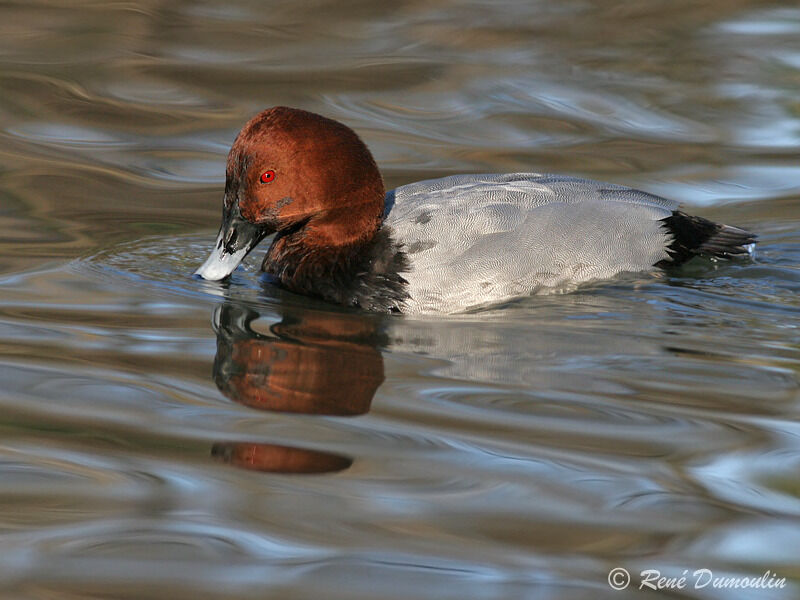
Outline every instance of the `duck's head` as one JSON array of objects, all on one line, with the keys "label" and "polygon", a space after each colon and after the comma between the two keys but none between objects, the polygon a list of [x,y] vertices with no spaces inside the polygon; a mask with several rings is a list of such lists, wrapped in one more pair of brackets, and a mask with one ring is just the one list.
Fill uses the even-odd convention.
[{"label": "duck's head", "polygon": [[272,233],[287,235],[296,234],[296,245],[305,253],[329,253],[368,241],[377,232],[384,210],[384,186],[377,166],[367,147],[351,129],[338,122],[307,111],[284,107],[274,107],[257,114],[240,131],[228,155],[222,224],[213,251],[206,261],[195,273],[209,280],[220,280],[230,275],[249,252],[264,238]]}]

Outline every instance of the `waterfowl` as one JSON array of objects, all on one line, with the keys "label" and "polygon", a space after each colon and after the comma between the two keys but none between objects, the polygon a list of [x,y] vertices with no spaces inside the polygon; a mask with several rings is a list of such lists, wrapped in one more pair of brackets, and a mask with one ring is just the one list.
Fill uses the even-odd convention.
[{"label": "waterfowl", "polygon": [[337,121],[297,108],[273,107],[258,114],[245,124],[233,143],[227,162],[222,224],[213,251],[196,274],[208,280],[220,280],[230,275],[252,249],[269,234],[275,234],[261,266],[270,281],[294,292],[372,311],[452,313],[540,292],[570,289],[583,282],[607,279],[623,272],[636,272],[679,265],[698,255],[725,259],[748,254],[757,236],[747,231],[680,212],[678,202],[627,187],[563,175],[528,173],[457,175],[403,185],[386,193],[379,169],[367,147],[353,130]]}]

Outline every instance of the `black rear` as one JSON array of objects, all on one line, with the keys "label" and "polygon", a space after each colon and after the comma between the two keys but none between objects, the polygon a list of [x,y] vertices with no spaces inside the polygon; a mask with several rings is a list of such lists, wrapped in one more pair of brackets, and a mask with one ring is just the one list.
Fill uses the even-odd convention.
[{"label": "black rear", "polygon": [[679,211],[674,211],[672,215],[662,220],[663,225],[674,238],[666,250],[671,258],[660,261],[655,265],[663,268],[682,264],[694,257],[699,255],[727,259],[738,256],[749,254],[749,250],[744,246],[755,243],[757,236],[751,232],[732,226],[715,223],[701,217],[691,216]]}]

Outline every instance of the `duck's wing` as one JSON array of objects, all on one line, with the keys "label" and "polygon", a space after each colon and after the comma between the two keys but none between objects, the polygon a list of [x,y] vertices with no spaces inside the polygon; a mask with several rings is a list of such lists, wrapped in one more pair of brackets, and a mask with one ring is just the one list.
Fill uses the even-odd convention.
[{"label": "duck's wing", "polygon": [[528,173],[497,175],[460,175],[419,182],[397,188],[388,195],[385,222],[408,255],[413,269],[407,274],[412,300],[409,311],[458,311],[480,304],[491,303],[549,288],[559,288],[594,279],[606,278],[620,272],[645,270],[668,257],[667,248],[671,237],[661,222],[678,208],[677,202],[627,187],[566,176]]}]

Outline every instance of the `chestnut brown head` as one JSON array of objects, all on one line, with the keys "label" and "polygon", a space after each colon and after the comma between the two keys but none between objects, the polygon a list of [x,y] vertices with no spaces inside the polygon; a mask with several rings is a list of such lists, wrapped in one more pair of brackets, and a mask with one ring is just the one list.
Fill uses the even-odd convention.
[{"label": "chestnut brown head", "polygon": [[385,191],[379,171],[367,147],[351,129],[338,122],[307,111],[284,107],[275,107],[262,112],[246,123],[235,140],[228,157],[222,224],[214,251],[206,262],[196,273],[207,279],[218,280],[228,276],[255,245],[270,233],[303,230],[309,247],[338,247],[356,244],[370,239],[378,228],[383,213]]}]

